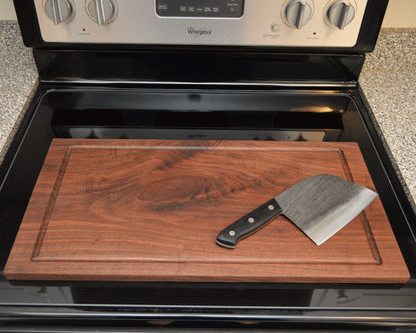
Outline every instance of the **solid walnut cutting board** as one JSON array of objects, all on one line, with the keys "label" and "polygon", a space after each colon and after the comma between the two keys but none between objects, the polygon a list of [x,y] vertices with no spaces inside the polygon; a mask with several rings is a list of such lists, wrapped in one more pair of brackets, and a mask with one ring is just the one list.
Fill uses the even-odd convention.
[{"label": "solid walnut cutting board", "polygon": [[218,233],[230,224],[299,181],[316,174],[330,174],[344,178],[375,190],[358,147],[353,143],[201,141],[117,140],[88,140],[56,139],[52,143],[19,231],[5,270],[6,277],[13,280],[95,280],[132,281],[227,281],[302,282],[403,283],[408,280],[409,274],[379,199],[375,200],[356,218],[321,246],[317,246],[285,217],[281,216],[256,233],[240,242],[234,251],[220,247],[215,243]]}]

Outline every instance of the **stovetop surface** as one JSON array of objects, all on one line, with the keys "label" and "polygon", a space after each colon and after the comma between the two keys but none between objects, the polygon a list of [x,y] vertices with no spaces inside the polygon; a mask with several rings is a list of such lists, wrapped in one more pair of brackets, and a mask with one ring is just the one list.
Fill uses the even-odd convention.
[{"label": "stovetop surface", "polygon": [[[41,84],[26,115],[0,171],[4,181],[0,193],[2,233],[10,236],[1,245],[1,267],[4,267],[16,233],[51,141],[54,137],[79,138],[131,138],[259,140],[322,141],[358,142],[412,276],[405,285],[231,283],[163,283],[28,281],[23,283],[9,282],[2,276],[0,283],[0,313],[9,318],[33,318],[99,319],[182,320],[258,320],[265,322],[276,320],[329,322],[333,320],[358,323],[366,320],[378,324],[398,318],[404,322],[412,322],[416,309],[416,292],[414,258],[416,245],[412,235],[414,216],[392,168],[356,89],[284,89],[259,87],[247,89],[219,86],[200,86],[190,87],[164,86],[162,90],[152,86],[97,87],[86,85],[55,85]],[[199,119],[200,114],[205,118],[196,127],[193,118]]]},{"label": "stovetop surface", "polygon": [[[341,90],[225,90],[221,88],[209,89],[164,89],[163,93],[153,88],[124,88],[62,87],[51,89],[41,86],[36,97],[41,102],[30,111],[25,119],[28,128],[22,127],[20,135],[21,143],[15,147],[16,156],[9,160],[13,167],[7,172],[3,167],[2,177],[6,176],[2,191],[2,206],[11,208],[2,211],[2,220],[7,222],[7,231],[12,235],[16,232],[50,143],[53,137],[96,138],[163,138],[263,140],[340,141],[358,143],[389,217],[405,257],[412,254],[405,251],[412,239],[402,237],[410,230],[406,216],[395,214],[401,209],[395,199],[386,174],[386,164],[378,143],[374,143],[370,137],[376,138],[376,134],[368,122],[367,115],[361,113],[362,106],[355,89]],[[96,285],[91,289],[84,283],[71,283],[67,286],[51,287],[55,284],[43,283],[42,287],[14,287],[4,280],[3,287],[20,296],[11,303],[30,303],[35,299],[40,303],[62,303],[55,300],[46,300],[50,296],[31,296],[26,291],[27,301],[20,297],[23,290],[36,290],[52,288],[71,290],[72,301],[77,304],[136,303],[129,290],[140,290],[127,285],[110,289],[116,294],[102,292],[105,287]],[[365,299],[375,299],[378,293],[391,295],[403,293],[403,288],[383,288],[360,286],[339,287],[294,285],[294,290],[299,290],[299,302],[289,297],[259,297],[253,292],[253,306],[259,302],[269,306],[301,305],[305,300],[304,290],[322,290],[326,293],[347,289],[372,291],[371,296],[353,301],[358,304]],[[182,304],[181,298],[162,301],[165,288],[176,288],[175,284],[161,285],[158,293],[144,296],[140,303],[154,304],[158,298],[161,304]],[[206,305],[218,302],[230,305],[242,304],[237,296],[219,301],[215,295],[218,285],[208,285],[208,297],[202,296],[200,301]],[[332,306],[350,306],[349,296],[337,297],[328,304]],[[9,241],[2,244],[1,259],[4,266],[14,236]],[[325,304],[329,298],[321,295],[318,302],[315,294],[313,300],[306,298],[307,306]],[[405,298],[412,309],[412,279],[406,286]],[[194,123],[180,120],[198,116],[201,111],[205,118],[196,128]],[[268,285],[266,290],[275,290],[288,289],[288,286]],[[386,307],[384,303],[370,301],[365,306]],[[250,305],[249,297],[245,294],[246,305]],[[246,288],[238,285],[234,291]],[[407,308],[406,301],[400,307]],[[140,112],[141,118],[135,117]],[[73,289],[77,285],[83,287]]]}]

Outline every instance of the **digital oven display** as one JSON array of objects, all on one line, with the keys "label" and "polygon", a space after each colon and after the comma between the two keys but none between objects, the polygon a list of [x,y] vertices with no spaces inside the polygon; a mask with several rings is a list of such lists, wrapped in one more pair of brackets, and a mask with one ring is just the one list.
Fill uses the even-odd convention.
[{"label": "digital oven display", "polygon": [[166,17],[205,17],[232,18],[241,17],[243,13],[244,0],[156,0],[156,11],[159,16]]}]

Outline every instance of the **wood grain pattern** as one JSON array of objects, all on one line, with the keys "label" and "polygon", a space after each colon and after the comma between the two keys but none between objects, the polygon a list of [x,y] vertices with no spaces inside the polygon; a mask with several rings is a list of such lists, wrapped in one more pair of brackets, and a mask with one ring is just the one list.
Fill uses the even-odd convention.
[{"label": "wood grain pattern", "polygon": [[219,232],[237,219],[296,183],[310,176],[326,173],[341,177],[375,190],[357,144],[348,143],[268,142],[207,141],[113,140],[89,140],[55,139],[50,148],[7,264],[5,274],[8,279],[62,280],[171,281],[355,282],[360,283],[403,283],[409,279],[409,274],[379,199],[375,200],[366,210],[325,243],[318,247],[285,217],[278,217],[265,228],[241,242],[234,251],[216,246],[215,239]]}]

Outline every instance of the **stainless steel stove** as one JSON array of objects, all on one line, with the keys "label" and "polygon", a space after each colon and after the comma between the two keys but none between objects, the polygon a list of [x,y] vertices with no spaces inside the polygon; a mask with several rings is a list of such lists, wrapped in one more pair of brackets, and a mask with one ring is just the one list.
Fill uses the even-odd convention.
[{"label": "stainless steel stove", "polygon": [[32,48],[39,75],[39,87],[0,169],[0,223],[1,227],[0,262],[3,270],[52,139],[57,138],[133,139],[246,140],[357,142],[360,148],[412,277],[405,285],[373,284],[237,283],[50,281],[8,281],[2,273],[0,283],[0,332],[95,332],[294,331],[347,331],[416,330],[416,242],[415,238],[416,218],[371,120],[369,107],[358,84],[358,78],[367,52],[373,51],[387,4],[387,0],[268,0],[262,1],[240,0],[14,0],[25,45]]}]

